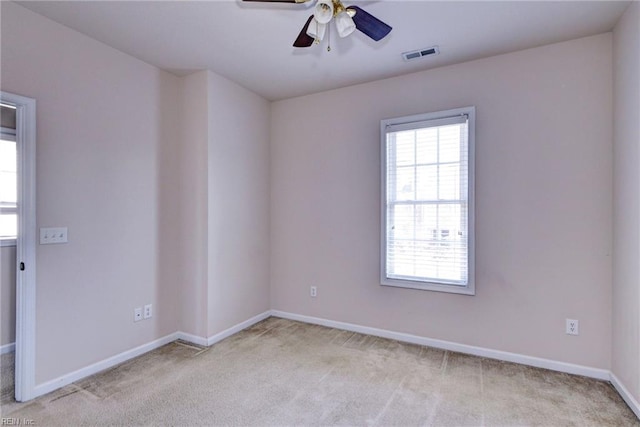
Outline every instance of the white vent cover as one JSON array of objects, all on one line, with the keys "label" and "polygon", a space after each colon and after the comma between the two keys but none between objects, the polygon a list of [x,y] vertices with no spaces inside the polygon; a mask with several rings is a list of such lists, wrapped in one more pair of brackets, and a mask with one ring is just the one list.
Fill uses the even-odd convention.
[{"label": "white vent cover", "polygon": [[402,53],[403,59],[406,61],[410,61],[418,59],[423,57],[436,55],[439,54],[439,50],[438,46],[434,46],[425,48],[413,51],[407,52]]}]

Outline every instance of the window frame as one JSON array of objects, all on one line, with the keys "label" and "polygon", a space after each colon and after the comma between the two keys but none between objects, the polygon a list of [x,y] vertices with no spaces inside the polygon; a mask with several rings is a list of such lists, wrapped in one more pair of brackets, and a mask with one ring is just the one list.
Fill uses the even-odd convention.
[{"label": "window frame", "polygon": [[[12,141],[16,143],[16,152],[18,151],[16,130],[10,128],[0,127],[0,138],[4,140]],[[17,244],[17,235],[14,237],[4,238],[0,237],[0,247],[15,247]],[[18,214],[18,205],[17,202],[15,207],[7,208],[3,208],[0,204],[0,215],[6,213]]]},{"label": "window frame", "polygon": [[[380,228],[381,232],[380,253],[380,282],[382,286],[386,286],[442,292],[467,295],[475,295],[475,106],[460,108],[381,120],[380,125],[381,181],[381,219]],[[467,126],[467,153],[468,159],[467,172],[468,176],[467,201],[467,219],[468,223],[467,256],[468,277],[466,286],[449,283],[445,281],[422,281],[407,279],[389,278],[387,274],[387,167],[388,163],[387,152],[387,129],[391,126],[407,125],[418,124],[422,122],[428,122],[451,118],[462,115],[466,115],[468,119]]]}]

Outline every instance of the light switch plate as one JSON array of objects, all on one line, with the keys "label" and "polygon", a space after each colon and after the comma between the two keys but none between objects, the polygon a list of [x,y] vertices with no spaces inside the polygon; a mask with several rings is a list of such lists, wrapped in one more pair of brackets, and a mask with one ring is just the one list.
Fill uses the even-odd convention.
[{"label": "light switch plate", "polygon": [[40,229],[40,244],[59,244],[68,242],[68,231],[67,227],[44,227]]}]

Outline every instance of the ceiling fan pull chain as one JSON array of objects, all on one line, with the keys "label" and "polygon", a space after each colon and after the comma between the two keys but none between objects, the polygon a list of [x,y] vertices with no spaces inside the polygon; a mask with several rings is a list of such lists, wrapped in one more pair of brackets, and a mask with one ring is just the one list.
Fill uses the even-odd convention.
[{"label": "ceiling fan pull chain", "polygon": [[[319,34],[319,25],[320,25],[317,20],[314,19],[314,20],[316,27],[316,35],[318,34]],[[321,40],[316,36],[315,40],[314,39],[315,44],[320,44],[320,42]]]},{"label": "ceiling fan pull chain", "polygon": [[331,20],[327,25],[327,33],[328,31],[327,38],[328,42],[327,51],[330,52],[331,50],[330,41],[331,35],[330,37],[331,31]]}]

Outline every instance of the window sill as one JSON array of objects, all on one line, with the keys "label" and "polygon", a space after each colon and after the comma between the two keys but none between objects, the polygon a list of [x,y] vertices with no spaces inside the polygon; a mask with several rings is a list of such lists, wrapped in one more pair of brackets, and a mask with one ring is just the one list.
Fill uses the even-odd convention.
[{"label": "window sill", "polygon": [[381,280],[381,285],[386,286],[421,290],[428,291],[432,291],[456,294],[475,296],[475,287],[471,284],[466,286],[448,285],[435,283],[421,282],[405,280],[401,280],[385,278]]},{"label": "window sill", "polygon": [[3,239],[1,240],[0,241],[0,247],[15,247],[17,244],[17,240],[15,239]]}]

